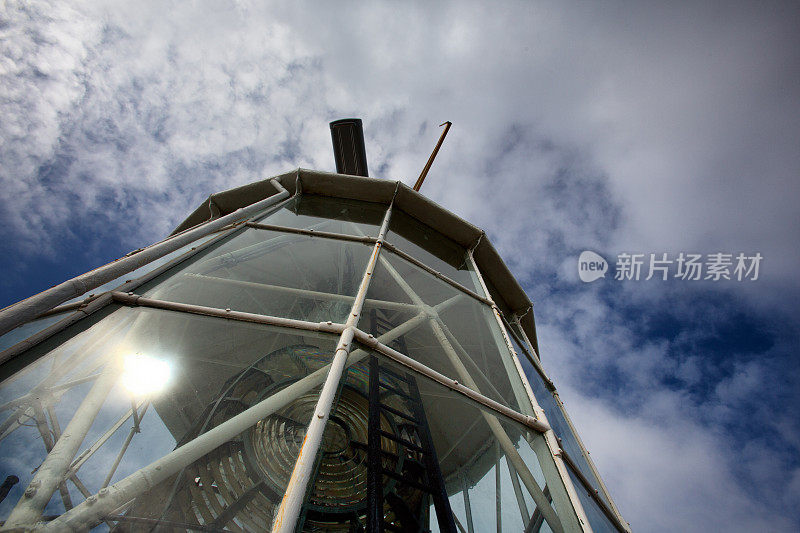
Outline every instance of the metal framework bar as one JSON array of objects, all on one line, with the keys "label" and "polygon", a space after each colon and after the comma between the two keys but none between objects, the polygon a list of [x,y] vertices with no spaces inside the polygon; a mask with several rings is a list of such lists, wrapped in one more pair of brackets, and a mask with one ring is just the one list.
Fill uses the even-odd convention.
[{"label": "metal framework bar", "polygon": [[492,300],[479,295],[475,292],[439,272],[405,252],[388,242],[384,242],[383,247],[388,250],[425,271],[455,288],[460,291],[487,305],[495,305]]},{"label": "metal framework bar", "polygon": [[[53,450],[54,440],[59,438],[59,432],[54,429],[52,435],[47,423],[47,419],[43,407],[42,402],[34,402],[34,419],[38,430],[43,442],[45,449],[48,454]],[[65,483],[62,481],[58,483],[58,489],[63,503],[66,510],[72,509],[73,505],[70,495]]]},{"label": "metal framework bar", "polygon": [[518,476],[516,471],[511,463],[507,461],[507,466],[512,484],[512,486],[522,519],[522,523],[524,524],[528,521],[530,516],[521,488]]},{"label": "metal framework bar", "polygon": [[[111,290],[102,294],[88,297],[81,302],[75,302],[79,306],[77,311],[0,353],[0,365],[10,360],[93,313],[103,308],[112,302]],[[123,292],[131,291],[144,284],[191,257],[212,246],[242,227],[242,224],[235,223],[229,227],[218,230],[220,235],[195,247],[178,257],[135,279],[127,281],[114,289]],[[57,313],[62,307],[67,312],[75,304],[67,304],[63,306],[54,308],[44,313]],[[291,199],[288,198],[269,207],[277,207]]]},{"label": "metal framework bar", "polygon": [[581,483],[584,489],[605,515],[620,532],[625,533],[630,533],[630,528],[616,516],[616,514],[605,502],[598,494],[598,490],[593,487],[589,481],[580,470],[566,451],[562,451],[562,456],[564,460]]},{"label": "metal framework bar", "polygon": [[111,295],[116,302],[132,306],[137,306],[182,312],[199,315],[288,328],[329,333],[342,334],[346,328],[345,325],[329,322],[322,322],[318,323],[293,319],[244,312],[176,302],[147,298],[131,293],[125,293],[114,291]]},{"label": "metal framework bar", "polygon": [[95,379],[100,376],[98,374],[94,374],[89,376],[88,376],[42,390],[41,389],[37,389],[18,398],[10,401],[0,406],[0,412],[12,408],[21,406],[34,400],[38,400],[43,395],[54,392],[62,391]]},{"label": "metal framework bar", "polygon": [[[494,305],[493,301],[483,297],[463,285],[439,272],[385,240],[382,240],[382,247],[390,251],[396,255],[411,263],[462,292],[482,302],[487,305]],[[356,237],[344,234],[313,231],[313,235],[345,240],[355,240],[358,242],[375,242],[378,240],[362,234]],[[297,230],[293,228],[289,228],[289,232],[309,235],[312,230]],[[277,231],[282,231],[284,228],[280,226],[269,226]]]},{"label": "metal framework bar", "polygon": [[547,375],[538,358],[538,354],[534,351],[532,356],[528,351],[532,346],[532,345],[522,329],[521,325],[515,315],[515,321],[524,337],[524,342],[519,342],[523,340],[516,336],[516,332],[501,313],[500,313],[502,320],[506,326],[506,330],[510,336],[514,338],[522,349],[524,353],[523,354],[540,376],[546,388],[552,392],[556,390],[555,384],[550,379]]},{"label": "metal framework bar", "polygon": [[27,488],[23,496],[11,512],[5,524],[4,529],[27,526],[37,522],[56,488],[62,481],[77,451],[118,376],[118,369],[110,364],[94,384],[76,411],[72,419],[39,468]]},{"label": "metal framework bar", "polygon": [[332,232],[320,231],[312,229],[306,229],[264,224],[252,222],[247,222],[245,225],[252,228],[277,232],[297,234],[301,235],[362,243],[373,244],[377,243],[377,238],[366,236],[360,236],[344,234]]},{"label": "metal framework bar", "polygon": [[[108,486],[131,442],[136,433],[140,432],[136,426],[133,426],[130,430],[117,456],[101,486],[101,489]],[[150,402],[145,403],[141,413],[141,418],[145,418],[144,417],[150,404]]]},{"label": "metal framework bar", "polygon": [[51,531],[55,532],[86,529],[88,524],[94,525],[99,522],[106,516],[131,500],[179,472],[183,468],[240,434],[259,421],[276,412],[325,381],[330,365],[326,365],[282,390],[279,394],[272,395],[237,415],[222,423],[123,479],[103,489],[74,508],[42,527],[41,531]]},{"label": "metal framework bar", "polygon": [[[539,487],[535,479],[503,427],[497,418],[481,410],[481,414],[506,455],[508,461],[512,462],[517,469],[530,494],[545,517],[549,525],[554,532],[559,533],[564,530],[560,519]],[[432,314],[428,319],[433,332],[459,376],[473,392],[480,390],[479,389],[455,350],[450,344],[439,323]],[[423,300],[387,261],[384,265],[403,291],[418,305],[425,307]]]},{"label": "metal framework bar", "polygon": [[138,426],[138,414],[136,409],[146,402],[140,402],[139,406],[133,405],[127,413],[123,415],[93,444],[78,456],[71,464],[64,477],[69,477],[77,473],[83,464],[99,449],[104,445],[107,440],[113,436],[116,432],[127,420],[133,416],[135,417],[135,427]]},{"label": "metal framework bar", "polygon": [[503,416],[526,426],[542,434],[551,428],[535,418],[516,411],[492,399],[487,397],[473,389],[432,369],[410,357],[386,345],[371,335],[360,330],[355,330],[355,337],[358,342],[382,354],[397,363],[446,387],[451,390],[455,391]]},{"label": "metal framework bar", "polygon": [[471,505],[469,495],[469,490],[468,483],[466,477],[462,471],[462,491],[465,508],[466,519],[467,523],[467,527],[468,533],[474,533],[474,529]]},{"label": "metal framework bar", "polygon": [[497,533],[502,533],[502,492],[500,464],[501,452],[499,445],[495,443],[495,497],[496,519],[496,527]]},{"label": "metal framework bar", "polygon": [[[344,295],[304,289],[224,278],[221,278],[199,274],[186,273],[184,276],[196,278],[205,282],[223,285],[233,285],[245,288],[274,292],[279,293],[284,293],[306,298],[333,301],[354,302],[355,296]],[[370,299],[365,299],[364,304],[366,306],[413,312],[418,312],[421,310],[416,305],[398,302]]]},{"label": "metal framework bar", "polygon": [[113,280],[171,252],[199,238],[209,234],[289,197],[289,192],[281,186],[277,179],[270,180],[277,190],[277,194],[222,217],[210,221],[195,228],[179,234],[80,276],[78,276],[0,311],[0,336],[5,333],[63,302]]},{"label": "metal framework bar", "polygon": [[[552,394],[555,402],[565,419],[573,436],[581,449],[582,454],[598,482],[600,486],[599,488],[604,494],[611,509],[617,517],[616,523],[625,524],[626,523],[609,492],[587,449],[583,443],[566,410],[553,382],[549,379],[539,361],[540,361],[538,354],[522,328],[518,317],[515,315],[514,319],[525,339],[526,345],[533,355],[532,358],[528,353],[528,359],[533,365],[542,378],[545,385]],[[630,531],[629,526],[625,531]]]},{"label": "metal framework bar", "polygon": [[[554,432],[551,428],[544,433],[544,439],[556,469],[566,491],[566,495],[573,508],[578,522],[585,532],[591,532],[591,528],[583,508],[560,455],[561,451]],[[506,331],[498,307],[493,304],[492,310],[499,328],[515,366],[535,413],[540,420],[549,425],[545,414],[539,405],[534,395]],[[490,294],[486,284],[475,261],[471,249],[467,255],[483,290],[486,295]],[[547,517],[543,508],[537,500],[537,506],[547,520]]]},{"label": "metal framework bar", "polygon": [[[140,494],[172,476],[185,467],[262,419],[281,409],[298,397],[308,392],[324,382],[330,367],[326,365],[283,390],[205,433],[143,468],[92,496],[93,500],[87,500],[43,527],[43,531],[60,531],[71,528],[79,529],[98,522],[104,517]],[[424,366],[383,344],[409,332],[427,321],[427,315],[420,314],[375,339],[363,331],[355,331],[355,336],[358,341],[399,362],[413,362],[409,369],[445,383],[449,383],[452,390],[464,393],[472,399],[501,414],[524,423],[523,415],[480,395]],[[206,308],[142,298],[122,293],[127,304],[135,301],[138,305],[237,320],[243,318],[247,321],[272,325],[288,320],[297,328],[332,333],[342,333],[345,325],[339,324],[317,323],[247,314],[242,318],[238,312],[228,312],[222,309]],[[367,356],[369,352],[365,350],[353,350],[348,359],[348,365],[352,365]],[[441,312],[459,298],[454,297],[437,305],[437,311]]]},{"label": "metal framework bar", "polygon": [[[313,230],[297,230],[293,228],[285,228],[277,226],[262,225],[253,223],[246,223],[247,226],[262,229],[310,235],[325,238],[331,238],[358,242],[373,243],[376,245],[362,281],[362,287],[360,287],[359,293],[354,299],[354,311],[348,319],[348,323],[353,322],[349,328],[347,324],[317,323],[274,317],[267,317],[250,313],[244,313],[233,311],[216,309],[199,306],[194,306],[187,304],[179,304],[172,302],[166,302],[143,298],[138,296],[117,291],[113,293],[102,296],[84,300],[85,301],[74,304],[67,304],[72,309],[77,305],[77,307],[85,306],[95,304],[97,308],[103,307],[112,301],[116,301],[130,305],[138,305],[191,313],[243,321],[252,322],[299,329],[332,333],[337,333],[341,335],[339,346],[334,356],[334,360],[338,359],[342,361],[336,382],[337,389],[344,368],[348,360],[348,355],[353,338],[364,344],[373,347],[377,351],[404,364],[401,360],[391,356],[397,354],[415,363],[417,362],[405,356],[378,342],[369,335],[356,329],[355,327],[359,315],[364,304],[369,302],[365,297],[370,278],[380,251],[381,246],[389,247],[392,252],[426,271],[449,284],[458,290],[478,300],[487,305],[491,305],[496,312],[498,312],[491,299],[482,297],[469,289],[439,273],[410,256],[404,252],[387,243],[383,242],[383,238],[385,235],[392,206],[390,205],[383,224],[381,233],[377,239],[373,239],[370,237],[362,237],[345,235],[327,232],[317,232]],[[531,428],[541,432],[546,432],[550,429],[546,424],[542,424],[531,417],[518,413],[490,399],[483,396],[479,393],[461,385],[460,388],[458,382],[450,379],[438,374],[443,380],[439,382],[444,384],[453,390],[456,390],[461,393],[482,404]],[[418,363],[416,368],[409,366],[412,370],[432,377],[436,372]],[[183,261],[190,253],[187,253],[164,266],[162,271],[172,267],[177,260]],[[330,413],[330,407],[329,405],[327,414],[318,425],[322,428],[319,433],[320,440],[324,429],[325,423]],[[407,324],[416,320],[417,322],[414,327],[429,318],[425,316],[418,316],[406,323]],[[319,444],[318,442],[313,454],[309,453],[308,456],[312,464],[318,450]],[[325,381],[326,386],[333,380],[333,370],[328,374],[328,378]],[[96,501],[99,496],[109,495],[108,491],[104,494],[101,490],[101,493],[93,497]],[[480,276],[479,272],[470,253],[470,260],[472,260],[476,273]],[[504,333],[504,337],[508,337],[501,320],[501,329]],[[217,238],[207,243],[202,247],[217,242]],[[89,313],[79,311],[77,314],[81,314],[81,318]],[[307,478],[302,493],[305,494],[305,487],[309,483]],[[295,467],[295,471],[297,471],[300,461],[300,457]],[[317,412],[312,423],[320,417]],[[69,512],[64,515],[72,514],[73,518],[79,515]],[[484,287],[484,291],[489,295],[481,278],[481,283]],[[127,446],[127,442],[120,454],[120,458]],[[79,524],[80,522],[70,520],[71,524]],[[356,311],[356,309],[360,295],[361,302]],[[0,318],[2,318],[2,313],[11,308],[8,308],[0,313]],[[511,351],[516,357],[516,353],[511,347]],[[304,446],[308,444],[308,434]],[[300,509],[298,506],[295,521]],[[274,195],[266,200],[275,199]],[[200,228],[195,228],[186,232],[193,231]],[[135,474],[125,479],[127,480],[137,474]],[[102,301],[102,306],[96,304]],[[276,520],[276,529],[279,523]],[[67,306],[63,306],[65,312]],[[0,354],[1,358],[6,354]],[[322,402],[322,394],[319,401]],[[299,504],[302,505],[302,497]],[[224,238],[227,234],[219,237]],[[258,210],[268,207],[264,206]],[[163,244],[159,243],[153,247]],[[334,368],[332,363],[330,369]],[[184,233],[177,236],[186,235]],[[0,359],[1,363],[5,359]],[[515,359],[517,365],[520,364]],[[409,304],[400,304],[404,306]],[[408,306],[412,308],[417,306]],[[333,400],[331,396],[331,405]],[[531,420],[535,423],[533,426]],[[290,488],[293,483],[290,482]],[[119,501],[116,506],[119,507]],[[364,289],[362,294],[361,288]],[[524,419],[518,418],[523,416]],[[112,488],[116,487],[116,483]],[[209,231],[206,234],[213,232]],[[154,257],[151,260],[158,258]],[[395,351],[395,354],[390,353]],[[65,520],[64,524],[68,523]]]},{"label": "metal framework bar", "polygon": [[272,533],[290,533],[294,532],[312,474],[321,441],[340,383],[347,361],[368,288],[380,253],[383,240],[388,228],[392,210],[392,202],[387,210],[370,258],[368,262],[360,285],[333,358],[328,376],[323,387],[315,409],[315,413],[306,430],[306,434],[284,496],[279,506],[273,526]]}]

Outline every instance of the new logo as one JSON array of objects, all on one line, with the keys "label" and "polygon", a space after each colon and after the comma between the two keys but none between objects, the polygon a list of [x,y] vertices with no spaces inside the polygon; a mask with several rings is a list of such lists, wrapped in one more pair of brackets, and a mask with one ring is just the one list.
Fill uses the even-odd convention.
[{"label": "new logo", "polygon": [[608,263],[603,257],[596,253],[591,251],[583,251],[580,255],[578,261],[578,272],[580,279],[584,282],[591,282],[603,277],[608,270]]}]

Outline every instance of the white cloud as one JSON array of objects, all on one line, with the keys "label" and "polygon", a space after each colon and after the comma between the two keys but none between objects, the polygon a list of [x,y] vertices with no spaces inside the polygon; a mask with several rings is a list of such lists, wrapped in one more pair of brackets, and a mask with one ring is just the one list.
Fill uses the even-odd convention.
[{"label": "white cloud", "polygon": [[[794,531],[796,527],[790,520],[778,517],[762,504],[760,495],[745,490],[725,459],[736,445],[714,437],[707,429],[692,422],[680,408],[680,404],[668,406],[671,415],[658,423],[639,417],[622,417],[614,410],[596,400],[590,400],[570,391],[570,407],[577,426],[593,445],[590,451],[623,514],[635,531]],[[764,464],[766,470],[774,474],[774,465]]]}]

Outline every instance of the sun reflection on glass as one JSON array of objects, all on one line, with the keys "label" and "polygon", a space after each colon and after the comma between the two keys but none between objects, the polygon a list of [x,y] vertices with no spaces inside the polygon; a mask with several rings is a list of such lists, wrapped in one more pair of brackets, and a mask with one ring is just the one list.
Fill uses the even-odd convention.
[{"label": "sun reflection on glass", "polygon": [[160,359],[140,354],[133,354],[125,356],[123,364],[122,384],[128,391],[137,396],[145,396],[159,392],[164,388],[169,380],[171,373],[171,368],[169,363]]}]

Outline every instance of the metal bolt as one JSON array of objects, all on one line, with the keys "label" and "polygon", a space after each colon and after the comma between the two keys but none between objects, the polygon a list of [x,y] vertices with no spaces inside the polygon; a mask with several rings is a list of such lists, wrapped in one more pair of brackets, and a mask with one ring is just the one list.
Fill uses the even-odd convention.
[{"label": "metal bolt", "polygon": [[109,491],[108,488],[101,488],[98,493],[100,497],[107,495]]},{"label": "metal bolt", "polygon": [[89,505],[90,505],[94,504],[97,500],[97,497],[93,495],[86,499],[86,503]]},{"label": "metal bolt", "polygon": [[231,309],[230,308],[226,308],[225,311],[227,312],[231,312]]}]

